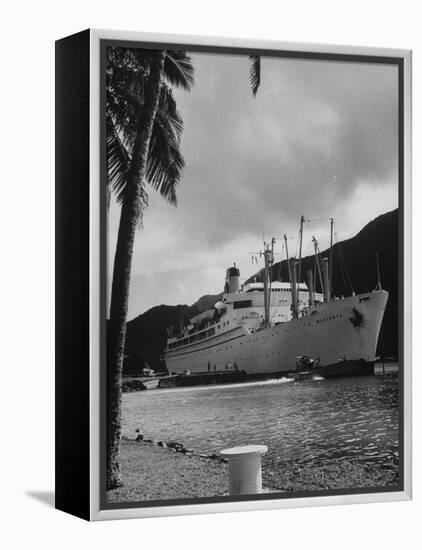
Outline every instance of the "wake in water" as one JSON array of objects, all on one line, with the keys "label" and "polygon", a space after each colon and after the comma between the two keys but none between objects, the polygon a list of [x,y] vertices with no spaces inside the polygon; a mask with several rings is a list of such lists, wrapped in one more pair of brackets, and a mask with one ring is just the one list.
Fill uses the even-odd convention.
[{"label": "wake in water", "polygon": [[188,392],[206,390],[212,390],[216,389],[220,390],[246,387],[263,386],[268,386],[278,385],[295,381],[291,378],[281,377],[283,378],[277,378],[258,381],[244,382],[235,383],[229,384],[216,384],[193,386],[184,387],[168,388],[154,390],[154,394],[161,392],[166,392],[171,391],[172,393],[177,392]]}]

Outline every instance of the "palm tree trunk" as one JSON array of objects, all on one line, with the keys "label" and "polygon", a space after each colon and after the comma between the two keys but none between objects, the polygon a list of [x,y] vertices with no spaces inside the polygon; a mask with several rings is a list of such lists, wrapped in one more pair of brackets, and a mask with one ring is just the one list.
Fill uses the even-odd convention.
[{"label": "palm tree trunk", "polygon": [[150,75],[145,93],[145,98],[143,122],[136,136],[130,169],[127,175],[127,185],[122,205],[114,263],[107,345],[107,489],[115,488],[122,485],[120,456],[121,452],[121,407],[122,377],[131,268],[135,233],[141,212],[141,206],[140,195],[147,164],[148,154],[153,125],[158,106],[164,63],[164,51],[157,51],[153,56],[150,67]]}]

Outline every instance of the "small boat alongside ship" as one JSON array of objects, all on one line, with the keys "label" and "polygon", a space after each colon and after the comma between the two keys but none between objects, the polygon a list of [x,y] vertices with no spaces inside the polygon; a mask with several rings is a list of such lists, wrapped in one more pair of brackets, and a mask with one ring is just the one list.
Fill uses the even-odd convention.
[{"label": "small boat alongside ship", "polygon": [[[239,270],[235,265],[227,269],[223,297],[211,309],[191,318],[189,324],[177,333],[170,328],[164,358],[168,373],[207,380],[218,373],[236,373],[241,377],[254,378],[284,376],[289,373],[326,377],[372,373],[380,329],[389,294],[382,288],[380,282],[374,290],[344,297],[335,296],[332,287],[332,256],[333,222],[331,218],[331,242],[329,258],[320,258],[317,240],[313,237],[315,252],[315,268],[306,272],[306,283],[301,280],[301,254],[304,219],[302,215],[300,230],[300,247],[299,258],[289,258],[286,245],[289,274],[289,281],[271,280],[271,268],[274,262],[274,237],[259,254],[265,260],[261,281],[254,280],[241,284]],[[316,292],[317,286],[322,292]]]}]

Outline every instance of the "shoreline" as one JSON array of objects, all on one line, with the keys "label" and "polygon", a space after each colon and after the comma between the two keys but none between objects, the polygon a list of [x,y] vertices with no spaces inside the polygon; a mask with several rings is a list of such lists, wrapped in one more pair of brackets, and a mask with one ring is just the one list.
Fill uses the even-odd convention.
[{"label": "shoreline", "polygon": [[[107,501],[111,503],[224,496],[228,495],[228,465],[218,454],[208,455],[196,454],[187,450],[177,452],[174,448],[159,445],[163,442],[141,441],[125,438],[122,442],[122,465],[123,487],[107,491]],[[392,463],[390,467],[364,464],[349,460],[337,460],[322,466],[313,464],[276,471],[271,467],[271,461],[264,456],[262,466],[263,486],[273,491],[282,492],[299,492],[320,490],[368,488],[394,486],[398,484],[398,465]]]}]

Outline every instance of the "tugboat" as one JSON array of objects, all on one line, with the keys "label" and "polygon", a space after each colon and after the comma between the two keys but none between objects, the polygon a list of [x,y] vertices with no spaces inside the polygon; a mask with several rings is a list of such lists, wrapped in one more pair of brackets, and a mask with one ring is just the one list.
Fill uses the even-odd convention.
[{"label": "tugboat", "polygon": [[154,389],[158,388],[160,383],[160,378],[156,376],[155,371],[145,362],[142,372],[142,377],[139,379],[142,384],[144,390]]}]

